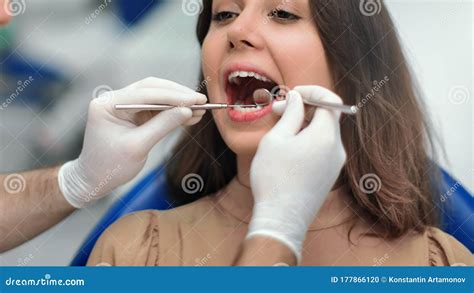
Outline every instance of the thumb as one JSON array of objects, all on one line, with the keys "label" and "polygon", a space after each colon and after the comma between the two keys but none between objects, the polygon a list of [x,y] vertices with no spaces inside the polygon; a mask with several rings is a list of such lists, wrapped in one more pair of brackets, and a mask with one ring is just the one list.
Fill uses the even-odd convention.
[{"label": "thumb", "polygon": [[164,137],[173,130],[182,125],[192,118],[192,110],[188,108],[182,107],[176,107],[162,112],[152,118],[144,124],[138,127],[134,130],[135,134],[133,135],[133,139],[140,142],[148,151],[153,147]]},{"label": "thumb", "polygon": [[301,96],[298,92],[294,91],[290,91],[287,95],[286,103],[286,107],[282,116],[275,126],[273,127],[272,131],[277,132],[296,135],[301,129],[304,118],[304,106],[303,101]]}]

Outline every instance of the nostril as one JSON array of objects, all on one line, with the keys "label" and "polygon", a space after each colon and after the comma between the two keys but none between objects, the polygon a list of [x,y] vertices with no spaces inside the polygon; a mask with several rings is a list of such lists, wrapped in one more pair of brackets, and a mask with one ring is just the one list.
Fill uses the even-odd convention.
[{"label": "nostril", "polygon": [[253,45],[248,41],[244,40],[241,42],[248,46],[253,47]]}]

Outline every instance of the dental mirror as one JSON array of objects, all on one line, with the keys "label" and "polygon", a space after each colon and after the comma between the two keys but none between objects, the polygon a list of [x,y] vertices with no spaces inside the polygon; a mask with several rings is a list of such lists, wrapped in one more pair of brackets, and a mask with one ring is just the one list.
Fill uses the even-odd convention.
[{"label": "dental mirror", "polygon": [[260,88],[262,89],[258,89],[253,92],[253,97],[254,103],[258,106],[264,107],[265,106],[271,103],[273,99],[273,96],[271,92],[266,89]]}]

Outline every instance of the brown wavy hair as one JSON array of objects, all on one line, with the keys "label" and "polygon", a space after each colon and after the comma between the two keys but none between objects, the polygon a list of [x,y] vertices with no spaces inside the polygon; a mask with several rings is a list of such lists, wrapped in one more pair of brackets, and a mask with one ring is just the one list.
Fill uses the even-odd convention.
[{"label": "brown wavy hair", "polygon": [[[433,136],[427,116],[422,109],[426,109],[421,101],[401,47],[394,25],[388,12],[382,2],[376,13],[370,16],[363,13],[360,1],[344,0],[310,0],[310,10],[323,45],[335,85],[335,92],[343,98],[345,104],[358,105],[360,112],[354,116],[343,116],[341,123],[342,140],[347,154],[347,161],[334,187],[345,185],[348,189],[353,203],[362,216],[376,227],[377,234],[385,238],[396,238],[412,230],[422,232],[428,226],[438,226],[438,212],[433,197],[439,193],[432,182],[438,182],[439,170],[432,160],[436,157]],[[167,176],[170,192],[177,204],[187,203],[220,190],[236,175],[236,156],[225,144],[209,111],[198,124],[187,128],[173,152],[167,167]],[[212,13],[212,0],[205,0],[197,25],[197,36],[201,46],[210,26]],[[204,184],[201,191],[191,196],[182,191],[182,180],[188,173],[197,173],[203,178]],[[202,86],[200,91],[206,95],[206,88]],[[206,83],[201,73],[201,86]]]}]

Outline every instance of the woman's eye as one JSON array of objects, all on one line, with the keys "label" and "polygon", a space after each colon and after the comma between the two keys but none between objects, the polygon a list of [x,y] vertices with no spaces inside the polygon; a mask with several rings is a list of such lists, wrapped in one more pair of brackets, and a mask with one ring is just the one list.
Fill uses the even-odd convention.
[{"label": "woman's eye", "polygon": [[227,11],[223,11],[221,12],[215,13],[212,18],[212,20],[217,22],[221,22],[234,18],[237,14],[233,12]]},{"label": "woman's eye", "polygon": [[290,21],[294,21],[300,19],[300,17],[287,11],[278,9],[275,9],[270,12],[269,17],[274,18],[275,18],[278,20],[286,22]]}]

